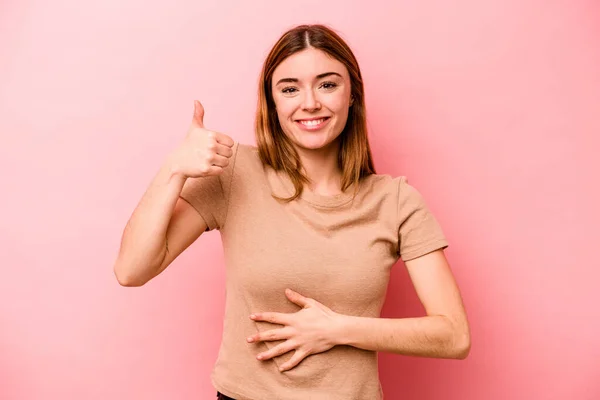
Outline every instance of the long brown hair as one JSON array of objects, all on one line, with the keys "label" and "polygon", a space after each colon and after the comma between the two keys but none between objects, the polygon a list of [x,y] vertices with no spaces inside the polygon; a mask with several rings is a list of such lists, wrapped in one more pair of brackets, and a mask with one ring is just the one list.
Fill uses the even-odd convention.
[{"label": "long brown hair", "polygon": [[342,172],[342,192],[353,185],[356,191],[361,179],[375,172],[373,161],[367,134],[363,81],[357,60],[349,47],[340,36],[329,27],[319,24],[312,25],[300,25],[284,33],[271,50],[264,63],[259,81],[258,102],[255,124],[257,145],[261,161],[275,170],[287,173],[294,185],[296,193],[285,201],[291,201],[301,195],[304,184],[310,182],[302,171],[301,160],[291,141],[284,133],[279,123],[272,93],[272,77],[277,66],[285,59],[293,54],[309,48],[320,49],[343,64],[349,72],[353,102],[349,110],[348,117],[344,130],[340,135],[340,146],[338,164]]}]

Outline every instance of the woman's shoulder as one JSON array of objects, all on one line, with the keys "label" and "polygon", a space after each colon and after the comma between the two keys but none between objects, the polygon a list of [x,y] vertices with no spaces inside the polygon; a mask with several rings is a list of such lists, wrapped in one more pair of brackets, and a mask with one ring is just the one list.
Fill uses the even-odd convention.
[{"label": "woman's shoulder", "polygon": [[365,184],[371,192],[390,195],[400,202],[406,201],[408,199],[417,199],[421,198],[421,195],[417,188],[410,183],[408,176],[404,175],[378,174],[370,174],[365,180]]},{"label": "woman's shoulder", "polygon": [[244,143],[240,142],[236,142],[236,146],[238,147],[238,151],[245,154],[250,154],[254,153],[258,154],[258,148],[254,145]]},{"label": "woman's shoulder", "polygon": [[365,178],[363,184],[376,189],[390,191],[398,191],[399,188],[407,183],[408,179],[405,175],[378,174],[377,174],[371,174]]},{"label": "woman's shoulder", "polygon": [[247,158],[258,157],[258,150],[256,146],[240,142],[236,142],[233,149],[236,154],[236,158]]},{"label": "woman's shoulder", "polygon": [[245,174],[257,168],[260,168],[260,164],[261,165],[257,147],[252,145],[239,142],[236,142],[233,148],[234,152],[233,162],[234,162],[233,168],[234,174],[238,175],[241,174]]}]

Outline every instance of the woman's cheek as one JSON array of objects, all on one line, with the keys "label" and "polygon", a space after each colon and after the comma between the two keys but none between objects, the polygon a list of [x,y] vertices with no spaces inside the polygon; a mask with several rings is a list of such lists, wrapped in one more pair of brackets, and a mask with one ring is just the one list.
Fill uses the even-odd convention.
[{"label": "woman's cheek", "polygon": [[278,114],[280,118],[281,119],[285,119],[290,120],[293,116],[296,109],[298,108],[296,104],[292,101],[286,101],[284,102],[279,102],[281,103],[277,106]]},{"label": "woman's cheek", "polygon": [[340,93],[340,94],[330,99],[329,104],[329,108],[336,113],[343,112],[344,109],[348,107],[349,103],[349,95],[348,95],[344,93]]}]

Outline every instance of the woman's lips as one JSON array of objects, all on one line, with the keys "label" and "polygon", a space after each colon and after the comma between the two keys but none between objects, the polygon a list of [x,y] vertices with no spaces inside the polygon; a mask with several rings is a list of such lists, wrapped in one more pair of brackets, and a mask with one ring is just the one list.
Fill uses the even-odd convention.
[{"label": "woman's lips", "polygon": [[322,128],[327,124],[330,119],[330,117],[325,117],[320,119],[306,120],[296,120],[295,122],[301,129],[309,131],[313,131],[318,130]]}]

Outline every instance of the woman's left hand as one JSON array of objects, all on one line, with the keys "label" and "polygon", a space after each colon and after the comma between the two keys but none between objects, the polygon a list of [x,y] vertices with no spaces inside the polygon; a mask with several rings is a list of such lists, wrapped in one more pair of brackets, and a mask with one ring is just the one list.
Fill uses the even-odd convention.
[{"label": "woman's left hand", "polygon": [[302,309],[294,313],[261,312],[252,314],[250,318],[255,321],[261,321],[283,325],[283,327],[258,333],[246,339],[251,343],[263,341],[287,340],[265,352],[256,356],[258,360],[267,360],[295,349],[294,355],[287,362],[280,366],[280,371],[288,370],[293,368],[309,355],[324,352],[335,346],[335,333],[340,322],[341,316],[322,304],[313,299],[305,297],[290,289],[286,289],[286,295],[290,301],[302,307]]}]

